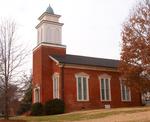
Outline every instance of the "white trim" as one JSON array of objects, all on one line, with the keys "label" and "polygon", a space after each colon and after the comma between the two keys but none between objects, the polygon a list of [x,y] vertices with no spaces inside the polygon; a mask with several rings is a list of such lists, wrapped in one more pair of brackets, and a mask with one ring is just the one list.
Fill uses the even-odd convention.
[{"label": "white trim", "polygon": [[[121,92],[121,100],[124,102],[131,102],[131,91],[129,87],[129,91],[128,89],[129,92],[129,100],[127,100],[126,90],[126,86],[120,82]],[[125,89],[125,100],[123,100],[122,85],[124,85]]]},{"label": "white trim", "polygon": [[60,18],[61,16],[62,15],[50,14],[45,12],[37,19],[41,21],[42,18],[46,15],[53,17]]},{"label": "white trim", "polygon": [[[53,82],[53,99],[58,98],[59,100],[59,73],[55,72],[52,76]],[[56,94],[56,96],[58,92],[58,97],[57,95],[55,98],[54,85],[55,80],[53,79],[56,79],[58,78],[58,83],[57,85],[57,80],[56,81],[56,87],[58,85],[58,91],[55,92],[57,92]]]},{"label": "white trim", "polygon": [[[77,90],[77,101],[85,101],[89,101],[89,91],[88,80],[90,75],[87,74],[83,72],[81,72],[76,74],[75,73],[76,83],[77,88],[76,86]],[[87,99],[85,100],[83,98],[83,78],[86,78],[86,86],[87,92],[86,90],[87,97],[86,95]],[[82,91],[81,89],[82,95],[82,100],[79,100],[78,95],[79,97],[78,88],[78,80],[79,76],[81,79],[81,87]]]},{"label": "white trim", "polygon": [[[109,68],[105,67],[94,66],[80,65],[72,64],[70,67],[70,64],[66,64],[65,67],[65,68],[69,68],[82,69],[96,70],[103,71],[105,71],[118,72],[118,68],[111,68],[107,67]],[[60,63],[58,64],[60,68],[61,67],[64,66]]]},{"label": "white trim", "polygon": [[41,43],[33,49],[33,52],[38,48],[41,46],[45,46],[54,47],[66,48],[66,46],[64,45],[50,44],[52,43],[44,42],[46,43]]},{"label": "white trim", "polygon": [[79,72],[81,73],[76,73],[75,75],[76,79],[78,77],[85,77],[89,78],[90,75],[89,75],[84,72]]},{"label": "white trim", "polygon": [[[121,100],[124,102],[131,102],[131,91],[129,87],[129,100],[126,100],[126,86],[125,85],[121,83],[123,78],[124,81],[125,79],[120,76],[119,78],[120,82],[121,93]],[[122,85],[124,85],[125,87],[125,100],[123,100],[123,96],[122,95],[123,95],[122,90]]]},{"label": "white trim", "polygon": [[65,24],[61,23],[52,21],[43,20],[35,27],[36,29],[40,28],[41,25],[45,23],[48,24],[56,25],[59,26],[63,26]]},{"label": "white trim", "polygon": [[39,87],[35,87],[34,90],[34,103],[36,103],[35,90],[38,89],[39,93],[39,98],[38,102],[40,102],[40,85]]},{"label": "white trim", "polygon": [[[111,76],[105,73],[102,74],[98,76],[100,87],[100,100],[103,101],[111,101],[111,86],[110,88],[111,85],[110,84]],[[106,86],[105,80],[108,79],[109,89],[109,100],[106,100],[106,88],[105,90]],[[104,79],[104,90],[105,100],[102,100],[102,94],[101,83],[101,79]]]},{"label": "white trim", "polygon": [[50,58],[55,62],[56,62],[56,65],[60,64],[58,63],[60,62],[56,60],[56,59],[49,55]]}]

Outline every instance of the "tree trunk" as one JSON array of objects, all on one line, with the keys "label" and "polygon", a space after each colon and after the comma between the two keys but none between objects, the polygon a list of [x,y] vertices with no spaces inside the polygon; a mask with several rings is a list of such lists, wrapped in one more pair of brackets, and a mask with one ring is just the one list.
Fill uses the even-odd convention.
[{"label": "tree trunk", "polygon": [[6,90],[5,101],[5,119],[8,120],[9,119],[8,110],[8,99],[7,92]]}]

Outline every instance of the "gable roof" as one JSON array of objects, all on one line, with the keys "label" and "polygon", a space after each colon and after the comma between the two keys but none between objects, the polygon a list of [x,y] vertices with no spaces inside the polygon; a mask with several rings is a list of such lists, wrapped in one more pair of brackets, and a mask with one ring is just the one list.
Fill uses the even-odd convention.
[{"label": "gable roof", "polygon": [[63,63],[74,64],[85,65],[94,66],[107,67],[116,68],[120,67],[117,65],[121,62],[118,60],[106,59],[100,58],[88,57],[84,56],[72,55],[66,54],[66,56],[57,55],[53,55],[52,54],[48,55],[51,56],[49,57],[59,63]]}]

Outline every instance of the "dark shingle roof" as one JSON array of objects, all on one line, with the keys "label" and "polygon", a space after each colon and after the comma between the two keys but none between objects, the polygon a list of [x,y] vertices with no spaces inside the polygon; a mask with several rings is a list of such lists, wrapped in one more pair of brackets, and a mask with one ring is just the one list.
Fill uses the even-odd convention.
[{"label": "dark shingle roof", "polygon": [[107,59],[99,58],[89,57],[83,56],[73,55],[69,55],[67,54],[66,56],[56,55],[51,55],[50,53],[51,58],[52,57],[60,63],[66,63],[73,64],[86,65],[95,66],[106,67],[110,67],[115,68],[119,67],[118,65],[120,61],[118,60]]}]

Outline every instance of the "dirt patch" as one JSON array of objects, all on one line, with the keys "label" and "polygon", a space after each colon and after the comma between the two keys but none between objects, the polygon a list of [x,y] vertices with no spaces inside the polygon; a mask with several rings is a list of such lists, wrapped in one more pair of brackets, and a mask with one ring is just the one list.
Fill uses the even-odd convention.
[{"label": "dirt patch", "polygon": [[19,119],[15,120],[7,120],[1,119],[0,122],[28,122],[25,120],[17,120]]}]

